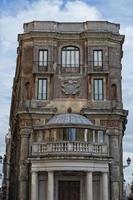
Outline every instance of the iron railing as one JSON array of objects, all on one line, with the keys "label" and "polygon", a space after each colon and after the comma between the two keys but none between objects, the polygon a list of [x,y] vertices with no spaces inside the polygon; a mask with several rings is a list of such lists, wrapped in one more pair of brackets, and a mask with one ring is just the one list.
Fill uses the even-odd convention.
[{"label": "iron railing", "polygon": [[42,72],[50,72],[59,74],[64,73],[78,73],[95,72],[101,72],[108,71],[108,67],[109,63],[108,61],[101,61],[97,62],[93,61],[89,61],[87,65],[83,64],[76,64],[78,65],[74,64],[68,64],[70,65],[66,64],[67,65],[61,64],[57,64],[52,61],[45,62],[43,61],[35,61],[33,62],[34,64],[34,70],[41,73]]}]

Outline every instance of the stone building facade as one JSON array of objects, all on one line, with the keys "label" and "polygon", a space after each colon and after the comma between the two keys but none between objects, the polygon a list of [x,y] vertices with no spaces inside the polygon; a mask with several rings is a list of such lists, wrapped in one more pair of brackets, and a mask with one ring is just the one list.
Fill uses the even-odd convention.
[{"label": "stone building facade", "polygon": [[105,200],[122,200],[123,182],[122,147],[122,142],[126,123],[127,111],[123,109],[122,99],[121,78],[121,74],[122,66],[121,62],[122,56],[122,45],[124,41],[124,36],[119,33],[120,25],[104,21],[89,21],[81,23],[64,23],[41,21],[34,21],[24,24],[24,32],[18,35],[17,64],[13,87],[10,120],[11,133],[10,146],[10,161],[8,195],[8,200]]}]

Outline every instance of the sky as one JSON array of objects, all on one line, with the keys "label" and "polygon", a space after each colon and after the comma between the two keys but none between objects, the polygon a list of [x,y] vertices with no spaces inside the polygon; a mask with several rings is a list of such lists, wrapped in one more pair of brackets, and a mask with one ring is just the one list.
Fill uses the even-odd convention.
[{"label": "sky", "polygon": [[35,20],[41,20],[46,21],[50,20],[55,21],[79,21],[100,20],[104,20],[116,23],[120,23],[121,26],[120,33],[125,35],[125,42],[123,47],[124,53],[122,62],[123,66],[122,73],[122,81],[123,99],[124,109],[129,110],[128,122],[124,138],[124,156],[123,154],[124,165],[126,164],[126,160],[129,156],[132,160],[130,167],[124,169],[125,176],[126,182],[131,182],[133,179],[132,172],[133,174],[133,136],[132,132],[133,114],[133,71],[133,53],[132,55],[133,47],[133,14],[132,10],[133,6],[133,0],[67,0],[0,0],[0,67],[0,154],[4,154],[5,148],[5,136],[8,131],[9,125],[9,118],[11,98],[13,80],[15,72],[16,62],[16,53],[18,44],[17,41],[17,34],[23,32],[23,23]]}]

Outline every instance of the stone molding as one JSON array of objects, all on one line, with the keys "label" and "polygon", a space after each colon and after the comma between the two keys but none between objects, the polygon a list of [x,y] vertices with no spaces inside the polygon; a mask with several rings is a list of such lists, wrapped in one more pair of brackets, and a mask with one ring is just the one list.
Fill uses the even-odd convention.
[{"label": "stone molding", "polygon": [[65,22],[47,21],[32,21],[34,22],[25,23],[24,26],[24,32],[36,31],[51,32],[63,32],[67,33],[71,32],[78,33],[85,31],[90,32],[110,32],[117,34],[119,33],[120,25],[118,24],[113,23],[105,21],[95,21],[77,22],[71,22],[63,23]]},{"label": "stone molding", "polygon": [[109,170],[107,161],[105,162],[95,162],[97,161],[90,162],[77,160],[78,161],[62,160],[55,161],[53,160],[48,160],[44,161],[38,160],[35,162],[36,161],[31,161],[31,171],[37,172],[40,171],[83,171],[100,172],[108,172]]}]

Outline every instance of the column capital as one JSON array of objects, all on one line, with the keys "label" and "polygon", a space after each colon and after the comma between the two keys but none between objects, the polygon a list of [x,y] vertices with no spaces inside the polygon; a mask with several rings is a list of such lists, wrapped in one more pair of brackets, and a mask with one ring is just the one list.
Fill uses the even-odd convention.
[{"label": "column capital", "polygon": [[86,173],[92,173],[93,175],[93,171],[86,171]]},{"label": "column capital", "polygon": [[21,128],[19,132],[21,137],[28,137],[33,133],[33,129],[27,128]]},{"label": "column capital", "polygon": [[54,170],[49,170],[46,172],[50,173],[54,173]]}]

